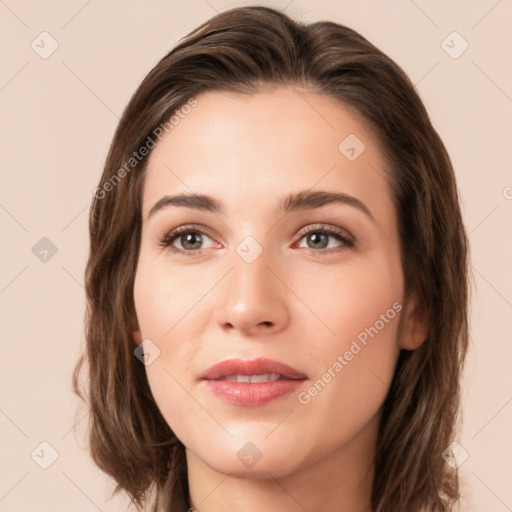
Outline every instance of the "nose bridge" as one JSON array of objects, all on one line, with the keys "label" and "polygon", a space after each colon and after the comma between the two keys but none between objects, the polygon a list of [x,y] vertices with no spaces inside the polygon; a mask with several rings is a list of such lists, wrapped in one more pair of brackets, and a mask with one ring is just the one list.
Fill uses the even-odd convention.
[{"label": "nose bridge", "polygon": [[232,290],[236,289],[240,292],[249,291],[255,299],[258,294],[266,295],[271,291],[266,289],[270,283],[270,279],[272,275],[269,268],[272,264],[272,257],[271,250],[268,246],[264,249],[262,245],[255,241],[254,237],[247,237],[237,246],[231,262],[233,269],[231,273],[231,286]]}]

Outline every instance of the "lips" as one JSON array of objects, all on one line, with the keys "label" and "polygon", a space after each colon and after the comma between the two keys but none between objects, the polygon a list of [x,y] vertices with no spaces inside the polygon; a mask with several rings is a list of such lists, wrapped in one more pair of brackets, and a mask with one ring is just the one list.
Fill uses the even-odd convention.
[{"label": "lips", "polygon": [[307,380],[307,376],[294,368],[274,360],[261,358],[248,361],[233,359],[227,360],[216,364],[207,369],[200,377],[205,382],[205,386],[218,398],[225,402],[233,405],[248,406],[260,406],[294,391]]},{"label": "lips", "polygon": [[235,375],[251,375],[276,374],[285,379],[302,380],[308,377],[292,367],[274,360],[260,358],[247,361],[236,359],[232,359],[223,361],[212,366],[203,373],[200,378],[207,380],[216,380],[223,379],[228,376]]}]

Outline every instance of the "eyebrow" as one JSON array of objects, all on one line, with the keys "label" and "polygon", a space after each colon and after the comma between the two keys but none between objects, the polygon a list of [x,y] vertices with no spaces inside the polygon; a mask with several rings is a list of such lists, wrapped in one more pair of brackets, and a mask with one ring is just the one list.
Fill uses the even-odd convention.
[{"label": "eyebrow", "polygon": [[[304,190],[297,193],[293,193],[285,197],[281,202],[277,211],[284,213],[303,210],[319,208],[329,204],[338,203],[354,207],[365,213],[369,218],[375,222],[375,220],[369,208],[360,200],[347,194],[338,192]],[[181,193],[176,195],[166,195],[156,202],[149,212],[148,219],[158,211],[172,206],[189,208],[216,213],[223,213],[224,209],[221,203],[215,199],[209,196],[201,194],[185,193]]]}]

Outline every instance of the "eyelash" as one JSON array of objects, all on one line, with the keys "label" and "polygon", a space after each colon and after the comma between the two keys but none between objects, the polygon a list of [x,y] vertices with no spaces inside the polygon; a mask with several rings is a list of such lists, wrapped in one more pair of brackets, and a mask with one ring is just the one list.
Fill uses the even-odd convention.
[{"label": "eyelash", "polygon": [[[297,236],[299,236],[299,241],[307,235],[311,233],[316,233],[325,234],[333,237],[342,242],[342,246],[334,248],[317,250],[309,248],[313,253],[322,255],[329,254],[354,247],[356,242],[354,238],[347,236],[346,231],[320,224],[305,230],[300,230]],[[173,253],[177,253],[187,256],[193,256],[199,253],[201,249],[190,251],[186,251],[173,247],[172,243],[181,236],[192,233],[200,233],[211,238],[205,230],[199,227],[189,226],[180,226],[167,233],[159,242],[159,246],[167,248]]]}]

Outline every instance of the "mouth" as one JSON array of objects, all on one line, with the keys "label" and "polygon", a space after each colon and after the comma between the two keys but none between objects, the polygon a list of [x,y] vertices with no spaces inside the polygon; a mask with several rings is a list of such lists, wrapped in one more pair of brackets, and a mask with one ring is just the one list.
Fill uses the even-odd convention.
[{"label": "mouth", "polygon": [[296,369],[277,361],[261,358],[248,361],[233,359],[223,361],[207,369],[200,377],[209,391],[223,402],[240,406],[260,406],[291,393],[301,386],[309,378]]}]

